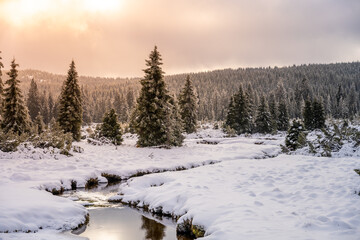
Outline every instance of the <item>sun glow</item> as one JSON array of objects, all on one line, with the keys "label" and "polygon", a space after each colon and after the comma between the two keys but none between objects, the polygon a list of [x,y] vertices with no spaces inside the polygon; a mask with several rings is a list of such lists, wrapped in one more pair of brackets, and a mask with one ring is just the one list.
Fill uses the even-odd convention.
[{"label": "sun glow", "polygon": [[85,0],[83,3],[86,10],[90,11],[91,12],[95,12],[110,11],[115,10],[119,8],[121,4],[121,0]]},{"label": "sun glow", "polygon": [[0,0],[0,18],[17,26],[23,26],[42,20],[49,18],[54,18],[61,23],[61,18],[71,18],[72,15],[77,18],[89,13],[103,13],[107,14],[119,10],[124,0]]}]

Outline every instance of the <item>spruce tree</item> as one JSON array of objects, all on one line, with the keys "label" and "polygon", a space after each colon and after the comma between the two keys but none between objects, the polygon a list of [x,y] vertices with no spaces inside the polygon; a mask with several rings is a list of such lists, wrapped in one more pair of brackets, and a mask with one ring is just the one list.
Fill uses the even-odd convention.
[{"label": "spruce tree", "polygon": [[127,122],[129,117],[129,111],[127,102],[123,94],[120,94],[118,91],[115,95],[114,99],[113,106],[118,116],[120,122]]},{"label": "spruce tree", "polygon": [[6,82],[7,86],[4,90],[4,104],[3,119],[1,125],[2,128],[5,133],[13,132],[19,135],[30,131],[30,124],[28,111],[25,105],[22,94],[20,88],[20,81],[17,79],[18,75],[18,70],[16,69],[19,65],[15,63],[15,59],[13,59],[11,64],[11,68],[8,74],[9,78]]},{"label": "spruce tree", "polygon": [[313,128],[316,129],[320,129],[325,127],[325,112],[322,104],[321,101],[317,100],[314,100],[312,104],[313,118]]},{"label": "spruce tree", "polygon": [[303,116],[305,128],[308,130],[313,130],[314,128],[313,120],[314,120],[313,108],[311,103],[310,100],[307,100],[305,103],[304,109],[303,112]]},{"label": "spruce tree", "polygon": [[174,108],[172,102],[171,104],[172,99],[168,92],[164,81],[163,72],[161,67],[162,63],[161,56],[155,45],[154,50],[150,53],[149,58],[146,62],[147,67],[144,71],[146,76],[140,81],[142,88],[137,103],[132,122],[132,127],[138,135],[138,140],[137,145],[141,147],[154,146],[168,146],[181,145],[182,141],[182,136],[177,136],[176,129],[173,128],[176,124],[169,120],[173,115]]},{"label": "spruce tree", "polygon": [[285,144],[288,149],[292,151],[293,151],[305,145],[306,141],[306,136],[304,132],[304,127],[300,121],[296,120],[294,120],[289,130],[285,140]]},{"label": "spruce tree", "polygon": [[252,132],[251,131],[251,111],[249,102],[248,95],[244,93],[242,86],[240,86],[238,91],[232,98],[229,106],[228,111],[226,122],[226,124],[236,131],[238,135],[239,134]]},{"label": "spruce tree", "polygon": [[61,94],[60,96],[58,117],[57,122],[58,120],[60,126],[65,133],[72,133],[73,138],[79,142],[81,136],[80,132],[82,121],[82,104],[81,93],[80,88],[78,82],[78,75],[76,70],[74,61],[72,61],[70,65],[70,70],[69,68],[67,79],[64,81]]},{"label": "spruce tree", "polygon": [[191,133],[196,132],[197,118],[197,100],[193,86],[189,75],[187,75],[185,85],[181,92],[179,97],[180,113],[183,124],[184,129],[186,133]]},{"label": "spruce tree", "polygon": [[101,125],[99,134],[101,138],[102,137],[109,138],[107,139],[111,140],[114,145],[119,145],[123,142],[122,135],[122,131],[119,123],[118,122],[118,117],[114,109],[111,109],[109,112],[105,113],[102,124]]},{"label": "spruce tree", "polygon": [[47,125],[49,124],[51,119],[50,115],[49,108],[48,98],[45,90],[44,89],[43,94],[40,95],[40,112],[43,119],[44,124]]},{"label": "spruce tree", "polygon": [[36,83],[33,78],[30,84],[29,93],[28,91],[27,105],[30,117],[32,121],[34,121],[40,111],[40,98],[38,88]]},{"label": "spruce tree", "polygon": [[256,131],[260,133],[271,133],[272,131],[272,123],[270,113],[268,109],[268,106],[265,100],[265,96],[261,96],[260,101],[260,103],[257,110],[257,114],[255,122],[256,126]]},{"label": "spruce tree", "polygon": [[36,129],[36,133],[39,134],[43,133],[45,128],[45,123],[44,123],[42,115],[39,113],[35,119],[34,122],[34,126]]},{"label": "spruce tree", "polygon": [[283,131],[287,131],[289,127],[289,119],[287,107],[284,100],[280,100],[278,107],[278,119],[277,124],[278,130]]},{"label": "spruce tree", "polygon": [[277,103],[275,99],[275,95],[274,94],[270,94],[269,101],[269,110],[271,118],[271,121],[272,129],[275,133],[278,129],[277,123],[278,121],[278,108]]}]

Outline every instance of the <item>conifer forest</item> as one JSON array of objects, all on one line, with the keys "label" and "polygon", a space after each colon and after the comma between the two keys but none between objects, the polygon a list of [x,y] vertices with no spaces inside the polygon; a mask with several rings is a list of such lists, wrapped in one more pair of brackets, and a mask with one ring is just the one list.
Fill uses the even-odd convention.
[{"label": "conifer forest", "polygon": [[360,233],[360,1],[310,0],[295,1],[279,0],[198,0],[194,1],[142,0],[0,0],[0,240],[244,240],[357,240]]}]

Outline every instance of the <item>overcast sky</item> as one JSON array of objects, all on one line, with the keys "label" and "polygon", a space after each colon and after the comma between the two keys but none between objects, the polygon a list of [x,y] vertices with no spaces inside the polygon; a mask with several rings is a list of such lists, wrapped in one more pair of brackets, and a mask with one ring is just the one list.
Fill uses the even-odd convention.
[{"label": "overcast sky", "polygon": [[163,57],[163,69],[168,74],[209,70],[223,68],[229,68],[267,66],[279,66],[308,63],[324,63],[360,60],[360,0],[175,0],[0,0],[0,50],[6,70],[14,56],[22,69],[29,68],[65,74],[73,58],[80,75],[103,76],[119,76],[124,77],[143,76],[142,70],[145,66],[145,59],[156,43]]}]

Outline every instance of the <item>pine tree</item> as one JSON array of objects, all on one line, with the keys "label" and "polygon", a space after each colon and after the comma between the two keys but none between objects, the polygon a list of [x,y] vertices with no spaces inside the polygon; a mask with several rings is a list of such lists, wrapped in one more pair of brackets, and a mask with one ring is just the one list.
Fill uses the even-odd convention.
[{"label": "pine tree", "polygon": [[55,113],[55,109],[54,105],[55,105],[53,97],[51,93],[50,91],[48,97],[48,101],[49,117],[49,124],[53,118],[55,119],[56,117],[54,113]]},{"label": "pine tree", "polygon": [[261,96],[260,101],[260,103],[257,110],[257,114],[255,122],[256,126],[256,131],[260,133],[271,133],[272,129],[272,124],[271,117],[269,112],[267,102],[266,104],[265,97],[263,96]]},{"label": "pine tree", "polygon": [[109,139],[110,140],[111,140],[114,145],[119,145],[123,142],[122,135],[122,131],[119,123],[118,122],[118,117],[113,108],[109,112],[105,113],[102,124],[101,125],[100,131],[99,133],[100,137],[104,137]]},{"label": "pine tree", "polygon": [[127,122],[129,117],[129,113],[127,101],[125,99],[124,95],[117,92],[115,95],[113,105],[115,110],[118,115],[119,121],[122,122]]},{"label": "pine tree", "polygon": [[4,90],[4,107],[3,118],[1,126],[5,133],[11,132],[11,131],[19,135],[30,131],[30,124],[28,111],[24,103],[23,97],[20,88],[20,82],[17,78],[18,74],[18,70],[16,69],[19,65],[15,63],[15,59],[13,59],[11,65],[11,70],[7,73],[9,78],[6,82],[7,86]]},{"label": "pine tree", "polygon": [[314,100],[312,104],[313,118],[313,128],[316,129],[320,129],[325,127],[325,114],[323,106],[321,102],[322,101]]},{"label": "pine tree", "polygon": [[313,120],[314,120],[313,108],[310,100],[307,100],[305,103],[304,109],[303,112],[303,116],[305,128],[308,130],[313,130],[314,128],[314,124]]},{"label": "pine tree", "polygon": [[304,132],[304,127],[300,121],[294,120],[289,130],[285,140],[285,144],[288,149],[292,151],[293,151],[305,145],[306,141],[306,136]]},{"label": "pine tree", "polygon": [[269,113],[270,111],[271,121],[272,131],[276,132],[278,129],[277,123],[278,121],[278,108],[277,103],[275,99],[275,95],[274,94],[270,94],[269,99]]},{"label": "pine tree", "polygon": [[47,125],[50,123],[51,117],[50,119],[49,107],[48,98],[45,90],[44,89],[43,94],[40,95],[40,112],[43,119],[44,124]]},{"label": "pine tree", "polygon": [[229,126],[237,132],[237,134],[247,133],[251,132],[251,113],[248,95],[244,93],[242,86],[240,86],[238,91],[232,98],[229,105],[226,123]]},{"label": "pine tree", "polygon": [[67,78],[63,84],[62,91],[60,96],[58,117],[57,122],[58,120],[60,126],[64,131],[66,133],[70,132],[75,140],[79,141],[81,136],[80,132],[82,121],[82,104],[81,93],[80,88],[78,84],[78,75],[76,71],[74,61],[72,61],[70,65],[70,69],[69,69]]},{"label": "pine tree", "polygon": [[32,121],[34,121],[40,111],[40,98],[38,88],[36,83],[33,78],[30,84],[29,93],[28,91],[27,105],[30,117]]},{"label": "pine tree", "polygon": [[278,107],[278,119],[277,124],[278,130],[283,131],[287,131],[289,127],[289,119],[287,107],[284,100],[280,100]]},{"label": "pine tree", "polygon": [[133,125],[132,127],[138,135],[138,146],[144,147],[151,146],[167,146],[180,145],[183,141],[180,139],[176,139],[177,136],[176,131],[173,127],[175,124],[170,119],[173,115],[174,110],[171,96],[169,95],[164,81],[163,72],[161,68],[162,62],[161,56],[155,45],[154,50],[150,53],[149,60],[146,60],[146,65],[149,67],[144,70],[145,76],[140,82],[142,86],[139,98],[138,97],[135,115],[132,120]]},{"label": "pine tree", "polygon": [[82,102],[84,103],[82,105],[83,109],[83,115],[82,117],[84,126],[85,125],[90,125],[92,121],[90,112],[89,99],[88,95],[85,92],[83,86],[81,89]]},{"label": "pine tree", "polygon": [[36,129],[36,133],[39,134],[43,133],[45,128],[45,123],[44,123],[42,115],[39,113],[36,118],[35,117],[34,124]]},{"label": "pine tree", "polygon": [[181,92],[179,97],[180,113],[184,128],[185,132],[187,133],[191,133],[196,132],[197,118],[197,100],[195,92],[189,75],[187,75],[185,85]]},{"label": "pine tree", "polygon": [[172,129],[173,130],[169,132],[168,139],[168,143],[165,145],[172,146],[181,146],[185,137],[182,134],[183,130],[183,126],[181,116],[179,112],[179,108],[174,96],[170,98],[168,105],[170,106],[166,109],[168,109],[171,111],[166,115],[168,119],[167,120],[170,124],[170,129]]}]

